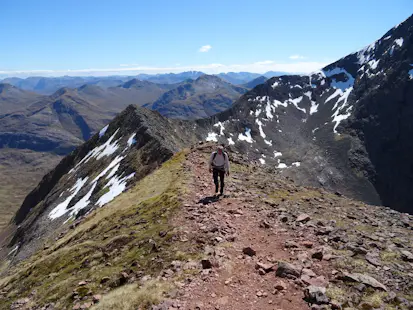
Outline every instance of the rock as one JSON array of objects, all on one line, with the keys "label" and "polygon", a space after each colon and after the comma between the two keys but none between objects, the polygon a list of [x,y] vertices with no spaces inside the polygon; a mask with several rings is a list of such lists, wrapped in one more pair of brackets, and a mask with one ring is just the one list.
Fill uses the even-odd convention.
[{"label": "rock", "polygon": [[348,274],[350,273],[344,273],[344,276],[341,278],[345,281],[352,281],[362,283],[368,286],[386,291],[387,291],[387,288],[381,283],[372,277],[368,275],[357,273]]},{"label": "rock", "polygon": [[363,303],[359,304],[358,308],[362,310],[371,310],[376,308],[375,306],[370,303],[366,302],[361,302]]},{"label": "rock", "polygon": [[211,269],[212,267],[213,266],[211,261],[207,259],[203,259],[202,261],[201,259],[201,264],[203,269]]},{"label": "rock", "polygon": [[305,268],[302,270],[302,274],[305,275],[309,276],[310,277],[316,277],[316,275],[311,269]]},{"label": "rock", "polygon": [[368,252],[365,256],[366,261],[373,265],[374,266],[381,266],[381,261],[380,263],[378,255],[376,255],[370,252]]},{"label": "rock", "polygon": [[285,248],[297,248],[300,246],[294,241],[287,240],[285,243]]},{"label": "rock", "polygon": [[402,250],[404,251],[401,251],[401,256],[404,261],[413,262],[413,254],[410,252],[406,250]]},{"label": "rock", "polygon": [[274,288],[278,291],[285,291],[287,290],[287,286],[284,282],[280,282],[276,284],[275,284]]},{"label": "rock", "polygon": [[77,310],[81,309],[81,305],[82,304],[79,303],[75,304],[72,308],[73,310]]},{"label": "rock", "polygon": [[323,252],[322,250],[318,250],[314,252],[313,252],[311,256],[311,257],[315,259],[322,260],[323,258]]},{"label": "rock", "polygon": [[262,228],[266,228],[266,229],[270,228],[270,225],[267,221],[263,220],[262,222],[261,220],[260,227]]},{"label": "rock", "polygon": [[300,277],[301,271],[302,270],[298,267],[292,264],[285,262],[280,262],[282,261],[278,262],[278,268],[277,266],[276,276],[286,278],[296,279],[296,278]]},{"label": "rock", "polygon": [[361,292],[362,292],[366,289],[366,285],[362,284],[364,283],[359,283],[359,284],[354,286],[354,288]]},{"label": "rock", "polygon": [[302,242],[302,245],[307,248],[312,248],[313,246],[313,242],[309,241],[306,241]]},{"label": "rock", "polygon": [[83,286],[87,285],[87,282],[86,281],[82,281],[78,283],[78,286]]},{"label": "rock", "polygon": [[254,256],[256,255],[256,251],[254,250],[250,247],[246,247],[244,248],[243,249],[243,254],[250,256]]},{"label": "rock", "polygon": [[88,309],[92,307],[93,306],[93,302],[88,302],[84,303],[83,305],[81,305],[80,309]]},{"label": "rock", "polygon": [[313,304],[328,304],[330,300],[329,299],[326,295],[326,288],[322,287],[312,286],[310,286],[306,288],[304,292],[305,298],[306,301]]},{"label": "rock", "polygon": [[303,223],[307,222],[312,218],[307,214],[303,213],[301,214],[297,217],[296,222]]},{"label": "rock", "polygon": [[93,302],[96,303],[97,303],[101,300],[102,296],[99,294],[95,295],[92,297]]},{"label": "rock", "polygon": [[288,222],[288,216],[284,215],[282,215],[278,218],[279,220],[280,221],[284,223]]},{"label": "rock", "polygon": [[274,270],[274,265],[272,264],[260,263],[262,262],[257,262],[255,268],[257,269],[261,269],[265,271],[266,273],[270,272]]}]

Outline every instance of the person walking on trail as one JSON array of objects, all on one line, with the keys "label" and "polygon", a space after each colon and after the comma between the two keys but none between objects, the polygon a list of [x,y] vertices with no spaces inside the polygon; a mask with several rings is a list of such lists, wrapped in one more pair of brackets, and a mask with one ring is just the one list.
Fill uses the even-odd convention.
[{"label": "person walking on trail", "polygon": [[212,152],[209,162],[209,172],[213,174],[213,178],[215,185],[215,195],[218,195],[219,184],[220,186],[220,195],[223,195],[224,191],[224,187],[225,183],[224,184],[225,174],[229,177],[229,167],[230,169],[228,154],[224,151],[224,147],[221,145],[219,145],[216,151]]}]

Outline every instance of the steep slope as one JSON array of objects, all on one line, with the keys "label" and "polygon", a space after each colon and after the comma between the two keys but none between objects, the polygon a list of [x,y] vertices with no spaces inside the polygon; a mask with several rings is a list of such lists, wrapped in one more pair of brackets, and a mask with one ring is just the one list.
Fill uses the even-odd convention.
[{"label": "steep slope", "polygon": [[263,164],[274,165],[304,184],[327,187],[375,204],[384,204],[396,209],[412,213],[412,203],[413,195],[410,189],[412,182],[411,166],[413,157],[412,144],[409,138],[413,133],[410,122],[413,82],[411,75],[413,59],[413,16],[389,31],[380,39],[358,52],[345,57],[317,72],[304,76],[283,76],[273,78],[244,95],[229,110],[215,116],[215,129],[205,138],[214,141],[221,141],[232,144]]},{"label": "steep slope", "polygon": [[186,119],[194,119],[206,117],[228,109],[237,98],[242,94],[246,92],[245,88],[235,86],[226,82],[215,76],[208,75],[204,75],[195,80],[191,80],[165,93],[161,97],[151,104],[143,105],[148,108],[160,112],[162,115],[173,118]]},{"label": "steep slope", "polygon": [[0,115],[9,113],[24,109],[34,102],[41,99],[42,97],[41,95],[31,92],[25,91],[9,84],[4,83],[0,83]]},{"label": "steep slope", "polygon": [[[209,198],[209,178],[205,173],[206,163],[213,146],[202,145],[177,154],[151,174],[131,185],[129,190],[104,206],[94,210],[72,222],[56,225],[53,235],[34,256],[11,267],[0,280],[0,308],[63,309],[171,309],[290,309],[337,308],[369,309],[380,308],[409,309],[412,305],[412,286],[410,270],[413,218],[385,208],[376,208],[317,189],[298,187],[277,172],[272,172],[259,165],[253,165],[244,157],[232,151],[232,176],[227,185],[229,195],[221,199]],[[111,135],[116,126],[125,123],[125,115],[107,128],[105,139]],[[129,126],[134,126],[138,114],[132,115],[139,110],[128,108]],[[124,154],[134,154],[133,146],[125,146],[121,137],[118,143]],[[24,249],[24,244],[9,253],[9,259],[16,259]],[[156,155],[159,150],[145,145],[146,149]]]},{"label": "steep slope", "polygon": [[[37,187],[27,196],[14,219],[14,223],[19,227],[12,241],[21,247],[17,259],[25,258],[32,254],[42,243],[42,239],[50,237],[67,219],[80,217],[92,208],[103,206],[125,190],[129,186],[142,178],[155,169],[163,162],[184,146],[199,139],[191,130],[193,124],[186,122],[174,121],[164,118],[157,113],[141,108],[130,106],[108,125],[104,127],[86,143],[75,150],[62,160],[53,171],[46,175]],[[41,236],[40,240],[33,236]]]}]

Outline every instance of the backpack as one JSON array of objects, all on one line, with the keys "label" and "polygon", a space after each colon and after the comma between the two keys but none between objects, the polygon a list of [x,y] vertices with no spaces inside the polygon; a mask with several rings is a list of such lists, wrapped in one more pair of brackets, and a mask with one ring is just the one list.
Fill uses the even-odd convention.
[{"label": "backpack", "polygon": [[[229,160],[228,154],[224,151],[223,150],[224,158],[224,159],[228,159]],[[216,150],[213,154],[213,156],[212,160],[214,160],[217,154],[217,152]]]}]

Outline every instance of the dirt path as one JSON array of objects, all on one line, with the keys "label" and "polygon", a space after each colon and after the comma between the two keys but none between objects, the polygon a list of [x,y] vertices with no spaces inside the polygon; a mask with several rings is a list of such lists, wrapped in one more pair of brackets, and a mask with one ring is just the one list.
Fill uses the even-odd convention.
[{"label": "dirt path", "polygon": [[[206,169],[207,163],[205,154],[193,152],[188,155],[186,163],[186,169],[190,170],[193,175],[192,184],[189,185],[188,194],[185,198],[185,216],[180,220],[184,230],[204,247],[204,253],[207,258],[204,262],[205,266],[200,275],[195,277],[192,282],[183,288],[183,296],[173,305],[177,308],[184,309],[290,309],[310,309],[303,299],[303,288],[301,282],[274,276],[277,262],[294,260],[306,251],[292,251],[285,248],[286,241],[299,240],[301,236],[295,236],[293,231],[283,228],[277,219],[271,217],[270,210],[258,199],[258,195],[250,188],[246,191],[248,177],[247,173],[233,171],[227,180],[226,189],[227,196],[218,200],[211,199],[214,189],[211,176]],[[320,263],[310,264],[313,271],[328,272],[326,268]],[[242,251],[249,246],[257,255],[246,254]],[[258,269],[257,263],[262,263],[264,268],[268,268],[267,273],[262,269]],[[306,255],[301,255],[302,263],[308,259]],[[210,263],[213,268],[208,268]]]}]

